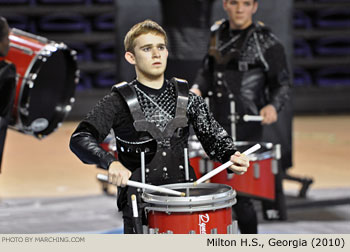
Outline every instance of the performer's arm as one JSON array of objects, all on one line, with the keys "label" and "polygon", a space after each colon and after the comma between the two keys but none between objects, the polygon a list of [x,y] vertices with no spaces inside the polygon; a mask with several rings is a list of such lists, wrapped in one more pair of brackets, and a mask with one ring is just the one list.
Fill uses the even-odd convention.
[{"label": "performer's arm", "polygon": [[[123,112],[125,104],[121,102],[120,96],[116,93],[111,94],[102,99],[79,125],[73,134],[70,141],[70,148],[79,158],[83,162],[87,164],[95,164],[99,167],[108,170],[109,181],[118,186],[125,186],[127,181],[131,177],[131,172],[118,161],[116,160],[115,156],[102,148],[99,143],[101,143],[108,134],[113,126],[119,124],[119,120],[125,116]],[[119,114],[119,118],[115,116]]]},{"label": "performer's arm", "polygon": [[267,74],[267,82],[269,97],[269,104],[264,107],[260,110],[260,114],[263,118],[262,124],[270,124],[276,122],[278,118],[278,112],[282,110],[285,103],[289,98],[289,94],[291,86],[291,83],[288,69],[284,50],[283,46],[279,43],[278,43],[267,50],[265,54],[265,59],[267,60],[269,67]]},{"label": "performer's arm", "polygon": [[202,97],[195,95],[190,93],[189,97],[188,114],[190,123],[193,125],[193,128],[198,138],[207,154],[211,159],[220,161],[222,163],[226,162],[230,160],[235,164],[228,168],[235,172],[239,174],[243,174],[247,169],[249,165],[249,159],[244,155],[239,153],[235,148],[233,140],[217,121],[214,118],[210,112]]},{"label": "performer's arm", "polygon": [[112,162],[117,159],[113,155],[102,148],[99,144],[97,131],[89,124],[85,122],[81,122],[78,127],[72,135],[70,141],[70,149],[83,163],[88,164],[95,164],[99,167],[107,170]]},{"label": "performer's arm", "polygon": [[266,59],[269,65],[269,70],[267,74],[267,81],[269,90],[270,98],[270,104],[274,106],[277,111],[278,112],[282,110],[285,103],[289,98],[291,86],[292,86],[289,72],[285,54],[283,46],[279,43],[266,51]]},{"label": "performer's arm", "polygon": [[106,96],[96,104],[96,105],[88,114],[84,120],[80,123],[75,131],[72,135],[70,142],[70,148],[78,157],[83,162],[89,164],[95,164],[104,169],[108,169],[109,165],[116,159],[113,155],[106,151],[99,145],[109,133],[114,124],[118,123],[118,118],[116,115],[121,112],[118,111],[119,105],[118,97],[113,93]]}]

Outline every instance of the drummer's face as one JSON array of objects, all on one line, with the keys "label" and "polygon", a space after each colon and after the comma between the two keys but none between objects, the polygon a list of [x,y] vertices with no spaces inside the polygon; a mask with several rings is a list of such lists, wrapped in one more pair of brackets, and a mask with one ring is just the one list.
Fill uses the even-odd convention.
[{"label": "drummer's face", "polygon": [[138,79],[147,79],[151,80],[156,79],[162,77],[166,68],[168,55],[168,51],[166,47],[165,40],[164,36],[156,34],[150,33],[140,35],[140,36],[135,39],[135,47],[133,53],[129,52],[126,53],[126,58],[130,64],[136,65],[135,67]]},{"label": "drummer's face", "polygon": [[0,42],[0,55],[1,57],[5,57],[8,53],[9,49],[9,42],[10,44],[9,38],[9,34],[10,30],[8,25],[7,22],[4,28],[5,29],[4,34],[6,34],[2,40]]}]

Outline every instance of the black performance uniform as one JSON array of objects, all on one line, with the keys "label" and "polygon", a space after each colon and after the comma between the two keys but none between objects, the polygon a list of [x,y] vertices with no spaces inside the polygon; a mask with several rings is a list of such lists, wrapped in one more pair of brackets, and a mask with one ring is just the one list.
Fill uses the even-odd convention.
[{"label": "black performance uniform", "polygon": [[[255,141],[259,142],[263,140],[263,128],[260,122],[243,122],[241,119],[243,114],[254,115],[259,115],[259,111],[268,104],[273,105],[277,112],[281,111],[285,103],[289,98],[289,94],[291,85],[284,51],[283,47],[277,39],[268,28],[259,24],[253,24],[243,30],[234,30],[230,29],[228,21],[221,20],[212,26],[209,50],[203,61],[202,67],[199,71],[193,86],[201,90],[202,96],[210,98],[210,108],[213,113],[216,120],[229,132],[231,132],[231,120],[229,119],[231,98],[235,103],[235,111],[239,118],[236,124],[236,140],[241,141]],[[250,200],[242,197],[234,207],[240,228],[242,233],[257,233],[257,228],[256,215]]]},{"label": "black performance uniform", "polygon": [[[198,86],[204,97],[208,96],[211,98],[210,105],[216,119],[229,133],[231,121],[227,119],[230,110],[229,99],[231,93],[236,104],[236,112],[240,115],[248,114],[251,115],[258,115],[261,108],[268,104],[273,105],[278,112],[282,109],[284,104],[289,98],[289,91],[291,85],[284,51],[283,47],[269,29],[258,24],[253,24],[244,30],[231,30],[227,21],[213,25],[209,51],[203,62],[203,66],[200,70],[194,83]],[[261,128],[260,123],[251,123],[247,125],[239,122],[237,126],[237,140],[260,140],[261,132]],[[255,135],[251,135],[250,127],[254,128]]]},{"label": "black performance uniform", "polygon": [[15,96],[16,84],[16,69],[14,64],[9,63],[4,60],[0,61],[0,173],[1,171],[1,165],[2,157],[4,146],[6,135],[8,125],[11,119],[11,113]]},{"label": "black performance uniform", "polygon": [[[114,86],[111,93],[102,99],[79,125],[71,137],[70,148],[84,163],[97,165],[102,168],[107,170],[111,162],[115,161],[115,157],[103,149],[99,145],[109,133],[112,128],[115,134],[119,161],[133,173],[130,179],[140,181],[140,152],[145,151],[146,169],[146,182],[157,185],[181,182],[185,182],[184,161],[184,147],[186,147],[189,134],[189,125],[192,125],[198,138],[209,157],[223,162],[228,161],[230,157],[236,151],[232,139],[222,127],[213,118],[202,98],[188,91],[187,82],[174,79],[165,81],[161,89],[154,89],[144,86],[136,80],[130,83],[119,84]],[[118,189],[118,208],[123,211],[124,233],[133,233],[131,209],[130,204],[130,192],[134,190],[131,186]],[[190,166],[190,181],[196,180],[195,173]]]}]

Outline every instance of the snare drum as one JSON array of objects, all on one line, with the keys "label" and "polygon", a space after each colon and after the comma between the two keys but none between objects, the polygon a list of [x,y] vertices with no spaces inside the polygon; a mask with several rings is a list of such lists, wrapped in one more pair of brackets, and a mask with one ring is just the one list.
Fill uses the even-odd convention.
[{"label": "snare drum", "polygon": [[70,111],[74,102],[74,94],[76,85],[79,80],[79,72],[77,68],[76,57],[76,52],[69,49],[64,43],[58,43],[36,35],[16,29],[12,29],[9,37],[10,41],[10,49],[8,55],[4,58],[16,65],[17,73],[17,87],[15,101],[10,126],[20,132],[40,138],[44,137],[54,131],[60,124]]},{"label": "snare drum", "polygon": [[194,187],[193,183],[181,183],[177,184],[164,185],[164,187],[184,192],[186,193],[186,197],[170,196],[154,192],[145,191],[142,195],[143,200],[149,204],[145,208],[147,214],[149,233],[163,233],[186,234],[208,234],[213,233],[226,234],[237,233],[237,227],[236,222],[232,222],[232,207],[236,202],[236,193],[230,186],[219,184],[200,184]]},{"label": "snare drum", "polygon": [[[250,165],[247,172],[242,175],[236,175],[232,173],[227,173],[226,170],[221,172],[210,179],[211,183],[219,183],[228,185],[235,189],[239,195],[247,196],[258,199],[267,200],[275,200],[275,176],[278,171],[278,161],[280,158],[280,154],[279,145],[275,145],[271,143],[259,143],[263,147],[249,156],[250,160]],[[205,170],[206,173],[222,164],[218,162],[213,162],[208,160],[205,164],[205,169],[203,169],[201,164],[195,159],[191,159],[190,162],[191,166],[196,170],[197,169]],[[255,142],[235,142],[236,147],[241,153],[256,144]]]}]

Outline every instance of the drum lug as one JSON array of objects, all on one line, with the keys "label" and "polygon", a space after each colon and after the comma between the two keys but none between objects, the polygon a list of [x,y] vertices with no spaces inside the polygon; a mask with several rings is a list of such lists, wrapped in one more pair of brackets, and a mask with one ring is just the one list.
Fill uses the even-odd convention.
[{"label": "drum lug", "polygon": [[227,180],[229,180],[233,179],[234,175],[234,173],[227,173]]},{"label": "drum lug", "polygon": [[210,233],[213,234],[217,234],[218,233],[217,228],[214,228],[210,230]]},{"label": "drum lug", "polygon": [[190,230],[188,234],[195,234],[197,233],[193,230]]},{"label": "drum lug", "polygon": [[148,234],[149,232],[148,226],[144,225],[143,226],[143,234]]},{"label": "drum lug", "polygon": [[42,60],[40,61],[45,62],[46,61],[46,57],[42,56],[44,55],[39,55],[38,58],[38,60]]},{"label": "drum lug", "polygon": [[279,160],[273,159],[271,161],[271,170],[272,174],[276,175],[277,173],[278,175],[278,161]]},{"label": "drum lug", "polygon": [[233,234],[233,223],[229,225],[227,227],[227,234]]},{"label": "drum lug", "polygon": [[166,234],[173,234],[173,231],[169,230],[168,231],[167,229]]},{"label": "drum lug", "polygon": [[19,110],[22,115],[29,116],[29,112],[27,108],[26,107],[28,107],[28,106],[24,107],[19,108],[21,109]]},{"label": "drum lug", "polygon": [[231,223],[233,224],[228,225],[227,228],[227,234],[238,234],[238,224],[236,220],[235,220]]},{"label": "drum lug", "polygon": [[209,171],[213,170],[214,166],[214,164],[211,160],[207,160],[206,166],[207,168],[207,172],[211,172]]},{"label": "drum lug", "polygon": [[274,147],[275,160],[276,159],[278,160],[281,159],[281,146],[280,144],[276,144]]},{"label": "drum lug", "polygon": [[76,86],[79,82],[80,76],[80,71],[78,68],[75,72],[75,79],[74,79]]},{"label": "drum lug", "polygon": [[27,76],[29,76],[29,79],[32,80],[27,82],[29,85],[29,82],[31,82],[31,87],[30,87],[31,89],[34,85],[33,81],[35,81],[38,75],[36,74],[38,73],[31,73]]},{"label": "drum lug", "polygon": [[34,86],[34,82],[32,81],[33,80],[34,80],[32,76],[31,77],[31,78],[32,80],[29,80],[26,82],[26,84],[31,90]]},{"label": "drum lug", "polygon": [[254,178],[256,179],[260,178],[260,167],[259,163],[255,163],[253,164],[254,172]]},{"label": "drum lug", "polygon": [[69,113],[71,111],[72,107],[71,105],[66,105],[65,107],[64,105],[64,109],[62,106],[56,106],[55,109],[57,112],[61,112],[63,111],[65,113]]},{"label": "drum lug", "polygon": [[65,110],[66,113],[68,113],[72,110],[72,106],[70,105],[66,105],[64,110]]},{"label": "drum lug", "polygon": [[238,222],[236,219],[235,222],[234,220],[232,224],[233,226],[233,232],[234,234],[238,234]]},{"label": "drum lug", "polygon": [[151,228],[149,228],[149,234],[155,234],[155,229]]},{"label": "drum lug", "polygon": [[206,166],[205,164],[206,160],[202,158],[199,160],[199,168],[200,174],[205,174],[206,172]]}]

